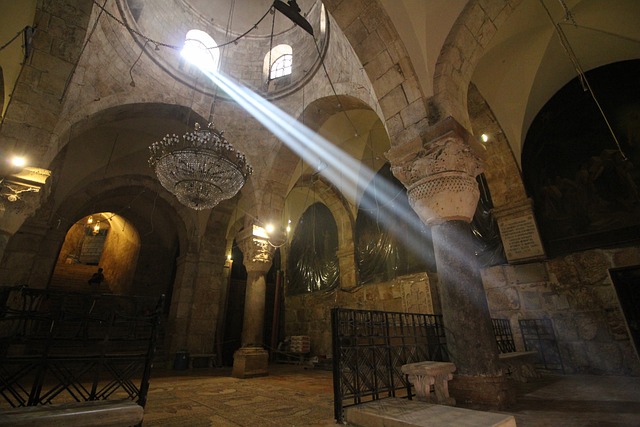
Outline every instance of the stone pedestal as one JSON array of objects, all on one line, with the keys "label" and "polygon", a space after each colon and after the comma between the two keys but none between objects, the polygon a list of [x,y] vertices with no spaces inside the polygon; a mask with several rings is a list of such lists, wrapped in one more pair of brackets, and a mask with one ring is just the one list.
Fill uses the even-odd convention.
[{"label": "stone pedestal", "polygon": [[[415,386],[417,399],[426,402],[447,405],[455,405],[455,399],[449,396],[448,382],[453,378],[453,373],[456,368],[453,363],[445,362],[426,361],[403,365],[401,368],[402,372],[407,375],[410,383]],[[435,399],[431,398],[431,385],[434,389]]]},{"label": "stone pedestal", "polygon": [[234,353],[234,360],[232,372],[232,376],[238,378],[248,378],[268,375],[268,352],[262,348],[258,347],[242,347]]}]

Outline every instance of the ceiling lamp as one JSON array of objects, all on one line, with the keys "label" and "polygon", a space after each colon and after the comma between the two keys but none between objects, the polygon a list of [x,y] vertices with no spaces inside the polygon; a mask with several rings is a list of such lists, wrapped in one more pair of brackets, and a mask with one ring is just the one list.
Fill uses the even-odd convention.
[{"label": "ceiling lamp", "polygon": [[195,210],[211,209],[223,200],[229,199],[236,195],[252,172],[252,167],[247,163],[244,155],[236,150],[223,136],[224,132],[216,129],[211,122],[204,130],[197,122],[194,131],[187,133],[181,137],[177,135],[167,135],[160,141],[155,142],[149,147],[151,154],[149,161],[163,187],[175,195],[181,203]]}]

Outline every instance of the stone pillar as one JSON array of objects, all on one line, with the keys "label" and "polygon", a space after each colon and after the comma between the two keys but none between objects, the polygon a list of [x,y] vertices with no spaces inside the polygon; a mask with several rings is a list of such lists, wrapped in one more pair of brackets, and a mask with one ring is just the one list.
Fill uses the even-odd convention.
[{"label": "stone pillar", "polygon": [[341,289],[346,290],[354,289],[357,285],[356,280],[356,270],[354,252],[354,245],[352,241],[348,244],[338,249],[337,254],[339,264],[340,278],[340,285]]},{"label": "stone pillar", "polygon": [[254,234],[252,227],[247,227],[236,239],[239,246],[243,253],[244,261],[248,276],[247,281],[241,342],[242,347],[234,353],[232,377],[245,378],[268,375],[268,353],[263,347],[263,337],[265,302],[266,284],[265,276],[271,266],[274,247],[269,244],[266,238]]},{"label": "stone pillar", "polygon": [[198,266],[198,255],[190,252],[176,259],[176,274],[173,289],[168,320],[167,334],[168,350],[171,356],[178,351],[189,351],[188,344],[189,327],[191,320],[191,312],[194,296],[194,289]]},{"label": "stone pillar", "polygon": [[482,148],[465,129],[452,118],[448,118],[429,128],[421,137],[395,148],[386,154],[391,161],[393,174],[406,185],[410,204],[424,223],[431,227],[439,281],[440,297],[450,359],[457,367],[456,379],[449,385],[456,400],[491,404],[500,408],[505,404],[509,396],[507,384],[498,364],[498,351],[479,269],[476,262],[468,223],[472,220],[480,194],[475,177],[482,172]]}]

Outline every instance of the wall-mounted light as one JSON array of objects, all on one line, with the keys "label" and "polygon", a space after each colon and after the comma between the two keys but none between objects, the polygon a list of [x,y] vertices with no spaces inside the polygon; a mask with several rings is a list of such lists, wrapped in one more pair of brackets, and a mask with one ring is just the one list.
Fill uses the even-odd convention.
[{"label": "wall-mounted light", "polygon": [[89,216],[87,220],[87,224],[92,224],[93,222],[93,217],[91,216]]},{"label": "wall-mounted light", "polygon": [[482,134],[481,135],[481,140],[486,143],[489,139],[489,135],[485,133],[484,133]]},{"label": "wall-mounted light", "polygon": [[22,168],[26,166],[26,158],[19,156],[15,156],[11,158],[11,165],[17,168]]},{"label": "wall-mounted light", "polygon": [[100,231],[100,221],[97,221],[93,228],[93,235],[97,235]]}]

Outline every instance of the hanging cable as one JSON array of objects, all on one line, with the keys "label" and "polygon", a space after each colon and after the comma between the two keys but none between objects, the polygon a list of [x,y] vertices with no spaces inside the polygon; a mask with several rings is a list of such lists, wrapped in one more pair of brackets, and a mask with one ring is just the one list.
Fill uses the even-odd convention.
[{"label": "hanging cable", "polygon": [[[590,85],[586,75],[580,64],[578,59],[569,42],[563,30],[560,25],[556,23],[550,11],[544,2],[544,0],[539,0],[553,26],[563,48],[578,75],[584,91],[588,91],[600,113],[610,133],[619,152],[624,160],[628,160],[611,125],[593,90]],[[566,8],[566,4],[561,0],[560,0],[564,7]],[[573,17],[570,18],[574,22]]]},{"label": "hanging cable", "polygon": [[[232,23],[235,6],[235,0],[233,0],[231,4],[225,32],[225,41],[228,40]],[[215,85],[213,97],[212,102],[209,113],[209,122],[212,123],[216,105],[218,95],[219,87],[218,85]],[[227,47],[229,43],[225,42],[217,47],[223,47],[220,57],[220,64],[224,64],[228,58]]]},{"label": "hanging cable", "polygon": [[130,86],[135,87],[136,84],[132,75],[132,71],[136,64],[137,64],[141,57],[144,52],[144,50],[147,45],[149,41],[145,41],[145,42],[137,58],[132,65],[129,70],[130,80],[131,78]]},{"label": "hanging cable", "polygon": [[267,73],[267,85],[271,79],[271,68],[273,65],[272,59],[273,41],[274,34],[275,20],[275,9],[272,9],[273,13],[272,23],[270,36],[269,57],[269,65]]},{"label": "hanging cable", "polygon": [[99,6],[101,10],[98,14],[94,23],[78,55],[78,58],[75,62],[73,67],[71,71],[68,75],[61,95],[58,102],[62,102],[65,97],[72,78],[74,75],[77,68],[79,62],[82,57],[84,52],[94,33],[96,29],[103,12],[106,12],[105,6],[108,0],[104,0],[104,4],[101,6],[94,0],[93,0],[95,4]]},{"label": "hanging cable", "polygon": [[0,51],[4,50],[7,47],[21,35],[25,30],[26,29],[21,29],[23,30],[18,31],[11,39],[1,46],[0,47]]},{"label": "hanging cable", "polygon": [[343,107],[342,102],[341,102],[334,85],[330,77],[328,72],[324,61],[324,57],[322,54],[319,46],[316,39],[314,37],[314,43],[319,56],[320,61],[323,69],[331,88],[334,95],[338,103],[338,106],[344,114],[349,122],[353,128],[355,132],[355,136],[358,136],[358,130],[357,128]]},{"label": "hanging cable", "polygon": [[[92,2],[103,11],[107,16],[126,28],[130,32],[136,35],[144,40],[153,44],[157,47],[164,47],[175,50],[181,50],[182,46],[165,43],[151,38],[130,26],[124,21],[105,9],[104,5],[100,5],[96,0]],[[259,25],[269,13],[272,7],[270,7],[261,18],[249,29],[234,39],[223,44],[208,48],[209,49],[214,49],[223,47],[230,44],[235,43],[246,36],[252,31],[258,28]]]}]

